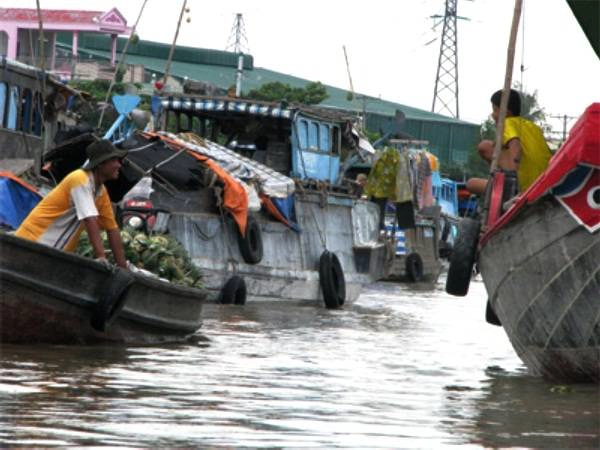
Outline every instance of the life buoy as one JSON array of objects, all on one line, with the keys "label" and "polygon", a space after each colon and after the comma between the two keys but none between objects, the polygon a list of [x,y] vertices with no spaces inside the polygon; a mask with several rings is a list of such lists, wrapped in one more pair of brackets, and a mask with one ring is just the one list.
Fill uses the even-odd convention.
[{"label": "life buoy", "polygon": [[452,295],[459,296],[464,296],[467,294],[472,274],[473,266],[475,262],[480,229],[480,224],[479,220],[468,218],[463,218],[460,222],[458,228],[458,233],[451,256],[446,283],[446,292]]},{"label": "life buoy", "polygon": [[320,257],[319,266],[319,279],[325,304],[328,309],[333,309],[341,307],[345,302],[346,293],[344,273],[338,258],[334,253],[325,250]]},{"label": "life buoy", "polygon": [[239,276],[235,275],[228,279],[222,288],[221,293],[219,297],[219,303],[223,304],[227,304],[244,305],[246,301],[247,291],[245,282],[243,278]]},{"label": "life buoy", "polygon": [[406,257],[405,264],[405,268],[408,279],[412,282],[419,282],[423,280],[423,264],[422,259],[418,253],[411,253]]},{"label": "life buoy", "polygon": [[112,275],[107,286],[102,291],[97,302],[92,311],[92,315],[90,321],[91,326],[98,331],[105,331],[116,318],[124,306],[126,299],[126,293],[134,279],[133,275],[126,270],[118,268]]},{"label": "life buoy", "polygon": [[248,217],[245,236],[240,233],[242,232],[238,232],[238,241],[240,252],[245,262],[249,264],[256,264],[262,260],[263,254],[263,245],[260,227],[257,221],[251,216]]}]

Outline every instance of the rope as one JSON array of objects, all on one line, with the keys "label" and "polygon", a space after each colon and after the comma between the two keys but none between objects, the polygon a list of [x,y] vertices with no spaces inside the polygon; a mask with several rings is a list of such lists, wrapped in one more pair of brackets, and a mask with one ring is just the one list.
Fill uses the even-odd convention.
[{"label": "rope", "polygon": [[[192,220],[192,223],[193,227],[203,240],[208,241],[214,239],[219,233],[221,226],[217,227],[212,235],[210,235],[202,230],[199,224]],[[220,222],[220,225],[223,225],[223,222]]]},{"label": "rope", "polygon": [[[315,226],[317,230],[323,249],[327,249],[326,241],[320,228],[317,220],[313,210],[311,206],[307,204],[307,208],[308,208],[312,218],[315,223]],[[303,186],[297,181],[296,180],[296,185],[299,189],[300,194],[301,193],[302,197],[306,199],[306,191],[305,191]]]}]

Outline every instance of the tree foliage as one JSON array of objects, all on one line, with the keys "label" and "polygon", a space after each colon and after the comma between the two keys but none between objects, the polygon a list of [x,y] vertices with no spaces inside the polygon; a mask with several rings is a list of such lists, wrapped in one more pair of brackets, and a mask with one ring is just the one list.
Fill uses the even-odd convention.
[{"label": "tree foliage", "polygon": [[293,87],[286,83],[274,82],[264,84],[258,89],[251,90],[245,96],[246,98],[265,101],[285,101],[291,103],[298,103],[310,105],[320,103],[328,97],[325,86],[319,82],[313,82],[309,83],[303,88]]},{"label": "tree foliage", "polygon": [[[96,128],[101,113],[101,109],[106,97],[106,94],[110,86],[110,80],[102,79],[96,79],[94,80],[72,80],[68,84],[75,89],[88,93],[91,97],[90,101],[84,102],[78,101],[74,107],[74,111],[79,114],[82,122]],[[109,105],[105,111],[102,126],[99,132],[107,131],[117,117],[117,114],[112,105],[109,97]],[[122,95],[127,92],[129,83],[116,82],[113,87],[110,95]],[[141,97],[142,101],[138,107],[144,110],[150,110],[150,100],[148,96],[142,95]],[[135,88],[141,88],[140,84],[134,84]]]}]

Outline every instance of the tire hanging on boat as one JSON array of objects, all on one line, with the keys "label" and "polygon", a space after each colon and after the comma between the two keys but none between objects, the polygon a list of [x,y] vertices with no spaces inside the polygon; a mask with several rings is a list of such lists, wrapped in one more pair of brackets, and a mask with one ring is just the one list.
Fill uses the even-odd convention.
[{"label": "tire hanging on boat", "polygon": [[104,290],[101,292],[100,297],[93,309],[90,323],[93,328],[98,331],[105,331],[116,318],[124,306],[126,299],[125,295],[130,285],[133,283],[134,277],[129,271],[118,268],[112,275]]},{"label": "tire hanging on boat", "polygon": [[480,229],[480,220],[469,218],[463,218],[460,222],[458,228],[458,233],[450,260],[449,268],[446,283],[446,292],[452,295],[459,296],[464,296],[467,294],[472,274],[473,266],[475,262]]},{"label": "tire hanging on boat", "polygon": [[256,264],[262,260],[263,254],[263,244],[261,232],[259,224],[253,216],[248,216],[245,236],[238,230],[238,243],[241,255],[246,263],[251,264]]},{"label": "tire hanging on boat", "polygon": [[226,281],[224,285],[221,290],[219,298],[219,303],[223,304],[227,304],[244,305],[246,301],[247,293],[246,285],[244,280],[241,276],[234,275]]},{"label": "tire hanging on boat", "polygon": [[423,280],[423,263],[422,259],[418,253],[411,253],[406,257],[405,264],[405,268],[407,276],[409,281],[414,282],[419,282]]},{"label": "tire hanging on boat", "polygon": [[319,266],[319,279],[325,304],[328,309],[333,309],[341,307],[345,302],[346,293],[345,286],[345,279],[342,267],[337,256],[333,253],[325,250],[320,257]]}]

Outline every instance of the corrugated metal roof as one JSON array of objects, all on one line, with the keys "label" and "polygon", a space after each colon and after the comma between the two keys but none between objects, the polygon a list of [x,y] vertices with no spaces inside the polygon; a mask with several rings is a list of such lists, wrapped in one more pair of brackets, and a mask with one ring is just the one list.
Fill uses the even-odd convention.
[{"label": "corrugated metal roof", "polygon": [[[224,66],[237,69],[238,61],[238,55],[231,52],[182,46],[177,46],[173,54],[172,61],[187,63],[195,65]],[[163,66],[168,57],[170,50],[170,44],[166,44],[141,40],[134,44],[130,43],[126,57],[135,56],[159,60]],[[107,36],[95,33],[80,33],[78,40],[79,51],[94,52],[103,56],[111,49],[111,39]],[[57,43],[71,47],[72,41],[71,33],[57,33]],[[253,66],[253,56],[244,54],[244,70],[251,70]],[[117,42],[117,53],[122,53],[128,39],[119,38]],[[174,76],[180,76],[177,72],[172,71]],[[192,79],[201,79],[196,77],[188,77]]]}]

